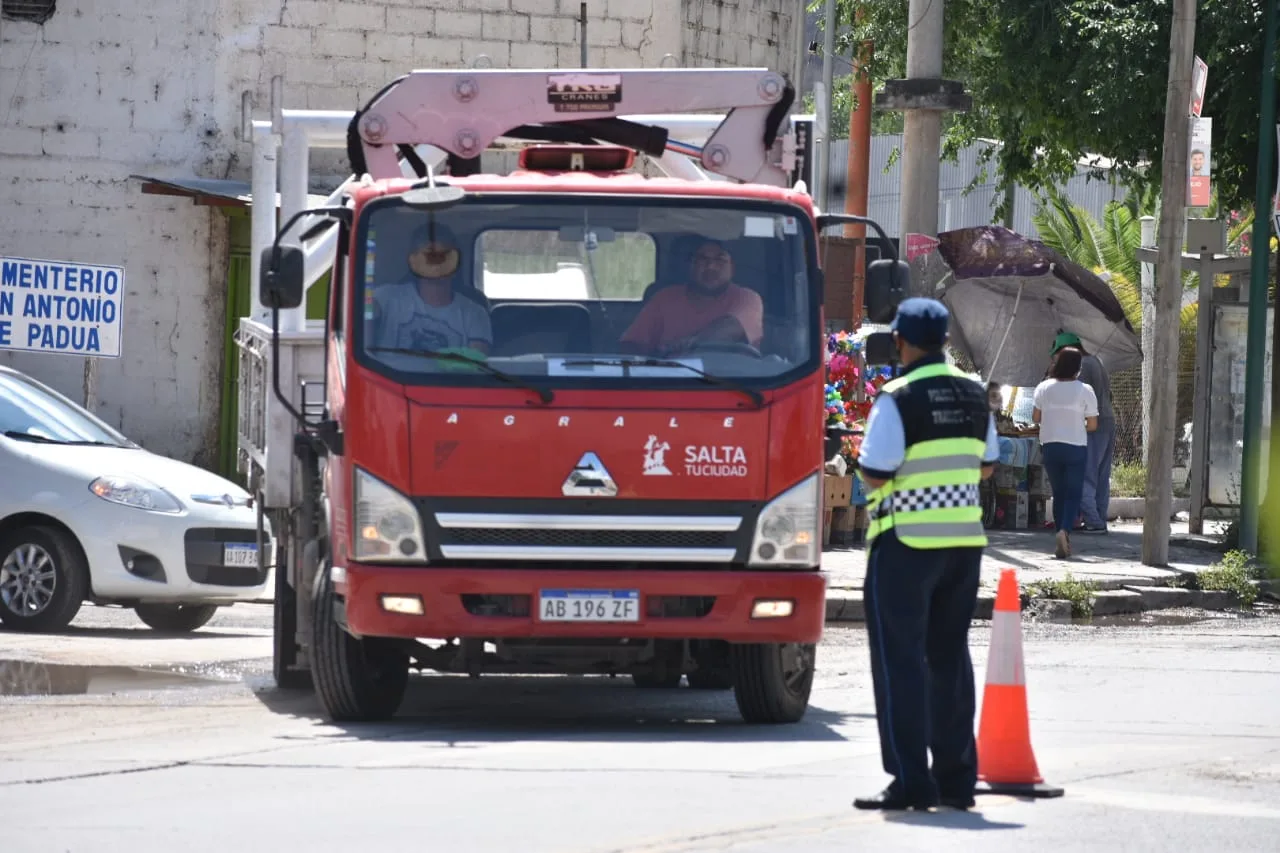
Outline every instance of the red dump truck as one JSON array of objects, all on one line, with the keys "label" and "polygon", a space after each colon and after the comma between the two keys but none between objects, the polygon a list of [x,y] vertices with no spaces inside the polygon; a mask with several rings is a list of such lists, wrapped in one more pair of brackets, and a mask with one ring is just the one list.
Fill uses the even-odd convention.
[{"label": "red dump truck", "polygon": [[[639,688],[733,689],[743,719],[755,723],[798,722],[807,708],[825,613],[821,545],[825,333],[818,235],[825,226],[867,219],[818,215],[804,185],[795,181],[790,82],[768,69],[500,70],[417,70],[395,80],[352,115],[277,110],[272,123],[254,123],[260,138],[283,148],[278,164],[254,157],[280,171],[283,221],[260,250],[258,316],[241,320],[242,461],[277,538],[275,552],[275,677],[282,686],[312,685],[333,720],[390,718],[401,704],[411,672],[628,675]],[[308,147],[345,145],[353,176],[320,205],[305,207]],[[872,302],[899,299],[907,267],[895,258],[870,265],[867,287]],[[300,314],[307,286],[329,272],[326,319],[305,322]],[[715,109],[727,110],[696,143],[677,138],[668,125],[707,120]],[[255,192],[275,188],[255,172]]]}]

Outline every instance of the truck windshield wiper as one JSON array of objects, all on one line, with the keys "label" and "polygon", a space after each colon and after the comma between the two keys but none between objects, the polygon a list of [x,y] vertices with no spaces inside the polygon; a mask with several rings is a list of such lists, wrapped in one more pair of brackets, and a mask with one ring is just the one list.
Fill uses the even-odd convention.
[{"label": "truck windshield wiper", "polygon": [[763,407],[765,401],[762,393],[732,380],[706,372],[689,364],[672,359],[651,357],[631,358],[623,357],[619,358],[587,358],[564,361],[564,366],[621,365],[626,376],[627,367],[657,367],[682,368],[689,371],[708,384],[718,385],[738,392],[750,398],[757,408]]},{"label": "truck windshield wiper", "polygon": [[529,383],[511,374],[494,367],[486,362],[475,359],[460,353],[389,347],[369,347],[368,352],[382,352],[409,355],[472,365],[502,381],[536,394],[544,404],[549,404],[555,398],[552,390]]}]

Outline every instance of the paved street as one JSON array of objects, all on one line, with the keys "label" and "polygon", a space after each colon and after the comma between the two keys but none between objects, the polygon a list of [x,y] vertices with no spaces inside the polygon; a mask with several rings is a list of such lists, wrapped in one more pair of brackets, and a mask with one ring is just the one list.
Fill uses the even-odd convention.
[{"label": "paved street", "polygon": [[[890,818],[852,811],[849,800],[882,784],[862,628],[832,627],[819,653],[820,676],[807,721],[791,727],[747,728],[738,722],[731,694],[636,690],[624,679],[466,678],[427,676],[417,681],[399,719],[387,725],[338,727],[322,723],[310,694],[282,694],[269,686],[269,610],[239,605],[190,639],[157,639],[128,612],[88,607],[66,636],[34,638],[0,632],[0,686],[20,679],[76,694],[0,698],[0,785],[9,815],[5,852],[303,850],[400,849],[408,841],[441,851],[831,851],[855,849],[931,850],[1273,850],[1280,822],[1280,737],[1273,723],[1280,692],[1280,618],[1206,614],[1164,626],[1148,615],[1137,625],[1027,625],[1026,653],[1034,745],[1043,775],[1068,791],[1063,799],[1033,802],[983,796],[979,811]],[[979,680],[984,677],[988,626],[977,621],[973,639]],[[94,671],[32,667],[31,661],[116,667]],[[143,677],[121,665],[161,666],[184,671]]]}]

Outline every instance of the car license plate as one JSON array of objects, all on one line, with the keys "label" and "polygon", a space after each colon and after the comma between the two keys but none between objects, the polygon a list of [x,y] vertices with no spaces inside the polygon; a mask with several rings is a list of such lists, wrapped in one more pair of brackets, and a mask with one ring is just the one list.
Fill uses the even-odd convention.
[{"label": "car license plate", "polygon": [[257,567],[258,561],[257,545],[241,544],[226,544],[224,548],[223,562],[225,566],[246,567]]},{"label": "car license plate", "polygon": [[566,590],[544,589],[539,592],[539,613],[541,621],[554,622],[639,622],[639,613],[640,593],[635,590]]}]

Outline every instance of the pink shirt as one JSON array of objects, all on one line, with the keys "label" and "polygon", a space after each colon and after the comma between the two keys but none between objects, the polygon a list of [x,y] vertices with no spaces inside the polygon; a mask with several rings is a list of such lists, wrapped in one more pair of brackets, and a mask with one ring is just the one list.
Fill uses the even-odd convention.
[{"label": "pink shirt", "polygon": [[659,290],[641,310],[631,326],[621,337],[622,342],[638,344],[653,349],[696,334],[714,322],[726,316],[736,319],[745,332],[751,346],[758,346],[763,336],[763,305],[760,295],[754,291],[731,283],[722,293],[713,298],[691,297],[689,289],[686,285],[675,285]]}]

